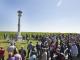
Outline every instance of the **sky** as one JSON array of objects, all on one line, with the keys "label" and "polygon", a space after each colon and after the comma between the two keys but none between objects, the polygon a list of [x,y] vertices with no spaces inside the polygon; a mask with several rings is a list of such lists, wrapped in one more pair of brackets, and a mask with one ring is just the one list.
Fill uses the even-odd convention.
[{"label": "sky", "polygon": [[19,30],[17,29],[18,25],[17,27],[18,21],[18,15],[17,11],[20,10],[23,12],[21,18],[21,32],[73,32],[80,33],[80,0],[0,0],[0,31],[15,31]]}]

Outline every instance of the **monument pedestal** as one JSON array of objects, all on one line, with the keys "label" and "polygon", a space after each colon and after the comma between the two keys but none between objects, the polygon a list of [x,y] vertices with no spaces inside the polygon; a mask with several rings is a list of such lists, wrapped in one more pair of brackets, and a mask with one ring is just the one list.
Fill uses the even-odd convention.
[{"label": "monument pedestal", "polygon": [[17,37],[17,41],[22,41],[22,37],[20,32],[17,32],[17,36],[15,37]]},{"label": "monument pedestal", "polygon": [[18,41],[22,41],[22,36],[20,35],[18,35],[17,38]]}]

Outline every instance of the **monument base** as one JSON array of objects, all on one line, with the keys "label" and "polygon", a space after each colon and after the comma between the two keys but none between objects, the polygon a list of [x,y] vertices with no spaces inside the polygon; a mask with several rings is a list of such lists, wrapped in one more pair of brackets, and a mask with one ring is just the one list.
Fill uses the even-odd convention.
[{"label": "monument base", "polygon": [[17,36],[17,41],[22,41],[22,36],[20,35]]}]

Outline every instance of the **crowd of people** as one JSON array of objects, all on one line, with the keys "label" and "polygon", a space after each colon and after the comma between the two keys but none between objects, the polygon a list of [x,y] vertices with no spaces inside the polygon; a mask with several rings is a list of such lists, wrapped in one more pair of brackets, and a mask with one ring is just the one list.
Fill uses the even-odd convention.
[{"label": "crowd of people", "polygon": [[[80,59],[80,34],[66,34],[68,35],[60,34],[56,35],[52,34],[51,35],[41,36],[37,39],[38,41],[34,47],[33,42],[29,42],[28,46],[27,47],[26,45],[27,49],[26,51],[24,47],[20,47],[22,48],[18,50],[16,47],[15,43],[10,43],[9,47],[7,49],[8,53],[8,57],[7,60],[27,60],[28,57],[29,59],[30,60],[75,60]],[[0,60],[4,60],[5,54],[4,56],[5,50],[5,49],[1,47],[0,48]],[[26,53],[27,50],[27,55]]]},{"label": "crowd of people", "polygon": [[42,60],[75,60],[80,59],[80,42],[79,44],[80,40],[80,34],[66,34],[68,35],[61,34],[57,35],[59,36],[52,34],[54,35],[49,35],[45,37],[42,37],[41,41],[40,39],[39,41],[41,42],[37,42],[36,46],[34,48],[31,41],[30,44],[28,46],[28,57],[30,52],[30,54],[31,60],[37,60],[35,59]]}]

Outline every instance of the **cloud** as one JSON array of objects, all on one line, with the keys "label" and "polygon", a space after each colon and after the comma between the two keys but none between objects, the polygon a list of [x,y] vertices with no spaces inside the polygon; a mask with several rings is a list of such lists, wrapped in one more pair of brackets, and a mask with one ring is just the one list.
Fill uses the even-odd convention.
[{"label": "cloud", "polygon": [[62,0],[57,0],[57,7],[60,7],[62,3]]}]

